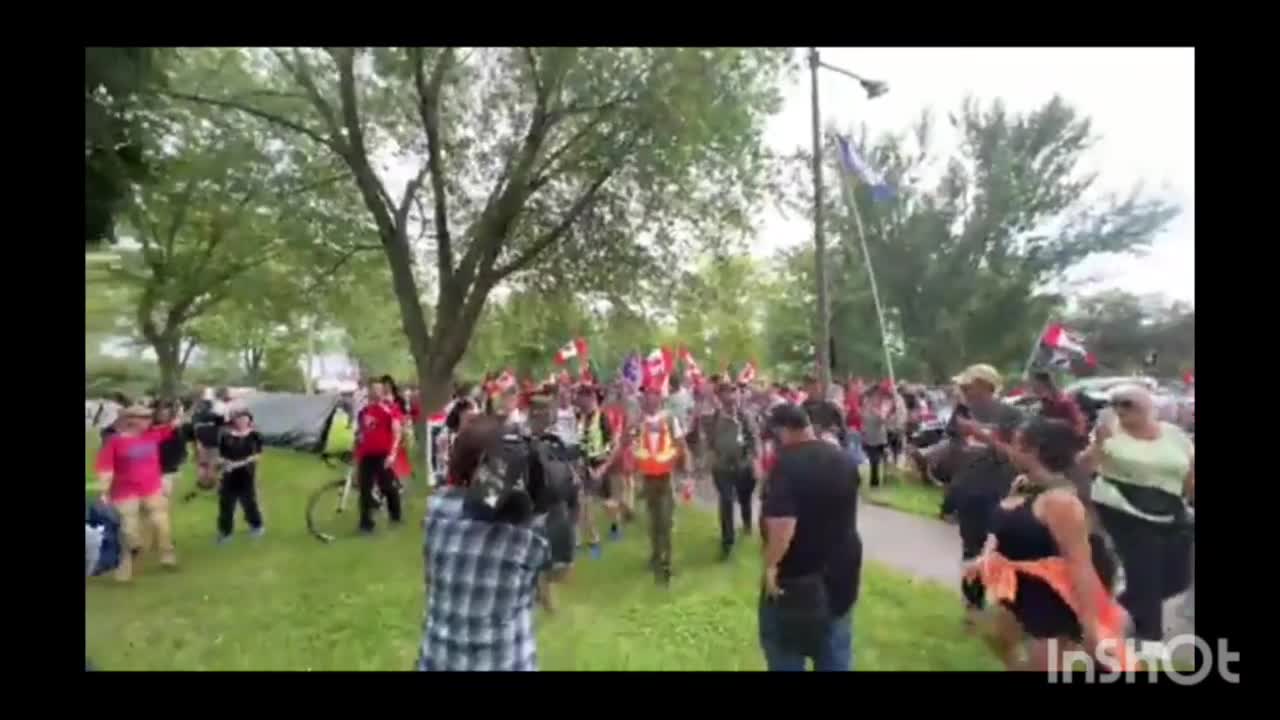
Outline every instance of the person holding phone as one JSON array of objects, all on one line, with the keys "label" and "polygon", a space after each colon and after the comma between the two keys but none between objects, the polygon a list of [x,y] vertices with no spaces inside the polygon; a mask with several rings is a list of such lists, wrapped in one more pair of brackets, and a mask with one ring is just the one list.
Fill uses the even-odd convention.
[{"label": "person holding phone", "polygon": [[[961,445],[956,463],[957,468],[944,500],[943,513],[955,515],[962,542],[962,563],[969,563],[980,554],[991,530],[992,517],[1002,499],[1007,496],[1018,472],[1012,460],[1013,450],[1011,445],[1014,434],[1023,421],[1023,414],[1016,408],[1000,401],[997,395],[1002,385],[1002,377],[991,365],[977,364],[969,367],[952,380],[960,390],[964,402],[954,410],[948,429]],[[962,593],[965,601],[967,625],[974,628],[985,605],[985,589],[978,578],[964,578],[962,582]]]}]

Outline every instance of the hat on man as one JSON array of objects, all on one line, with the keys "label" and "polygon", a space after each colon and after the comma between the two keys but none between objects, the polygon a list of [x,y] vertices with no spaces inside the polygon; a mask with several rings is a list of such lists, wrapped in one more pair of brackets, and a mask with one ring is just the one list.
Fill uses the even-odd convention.
[{"label": "hat on man", "polygon": [[976,364],[968,367],[961,373],[953,378],[953,382],[962,387],[977,381],[990,385],[998,393],[1002,387],[1002,378],[999,372],[989,364]]},{"label": "hat on man", "polygon": [[122,414],[127,418],[142,418],[151,419],[153,416],[153,410],[144,404],[133,404],[124,410]]}]

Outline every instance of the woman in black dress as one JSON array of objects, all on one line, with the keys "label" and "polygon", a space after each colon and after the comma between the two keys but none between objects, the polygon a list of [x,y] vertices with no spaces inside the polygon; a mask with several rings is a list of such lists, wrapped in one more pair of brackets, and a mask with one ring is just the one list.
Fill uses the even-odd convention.
[{"label": "woman in black dress", "polygon": [[983,552],[967,570],[972,575],[979,575],[989,595],[1001,603],[997,621],[1003,657],[1009,669],[1046,670],[1062,666],[1061,652],[1080,649],[1122,667],[1128,662],[1118,645],[1100,649],[1101,641],[1120,642],[1128,619],[1111,593],[1118,569],[1109,545],[1067,476],[1082,443],[1072,427],[1065,422],[1035,417],[1020,429],[1011,455],[1024,473],[995,511],[991,521],[992,530]]},{"label": "woman in black dress", "polygon": [[253,427],[253,416],[248,410],[240,409],[233,414],[230,427],[221,433],[218,446],[222,472],[219,494],[219,511],[217,525],[219,543],[225,542],[232,534],[234,513],[237,503],[242,507],[245,519],[254,537],[260,537],[265,531],[263,520],[256,493],[256,467],[263,448],[262,437]]}]

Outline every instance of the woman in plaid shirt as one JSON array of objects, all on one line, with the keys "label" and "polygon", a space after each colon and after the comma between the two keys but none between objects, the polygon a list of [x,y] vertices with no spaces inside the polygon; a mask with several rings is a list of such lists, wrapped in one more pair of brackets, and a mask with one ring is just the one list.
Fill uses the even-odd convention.
[{"label": "woman in plaid shirt", "polygon": [[425,521],[425,556],[427,609],[416,669],[423,671],[537,671],[537,653],[533,616],[538,574],[550,559],[549,543],[531,528],[533,503],[522,485],[517,488],[514,481],[526,477],[524,467],[511,474],[495,459],[503,457],[503,422],[492,416],[477,416],[466,424],[454,442],[448,468],[461,486],[442,489],[429,498]]}]

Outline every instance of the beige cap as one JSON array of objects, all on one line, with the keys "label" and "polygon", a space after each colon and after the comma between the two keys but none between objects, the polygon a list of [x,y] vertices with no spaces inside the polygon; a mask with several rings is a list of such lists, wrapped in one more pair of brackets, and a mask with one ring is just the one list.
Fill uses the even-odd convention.
[{"label": "beige cap", "polygon": [[145,405],[138,404],[134,404],[125,409],[122,413],[124,417],[145,418],[153,418],[153,410]]},{"label": "beige cap", "polygon": [[989,364],[975,364],[967,368],[961,373],[953,378],[953,382],[960,386],[964,386],[976,381],[981,381],[993,387],[998,393],[1002,387],[1002,378],[999,372]]}]

